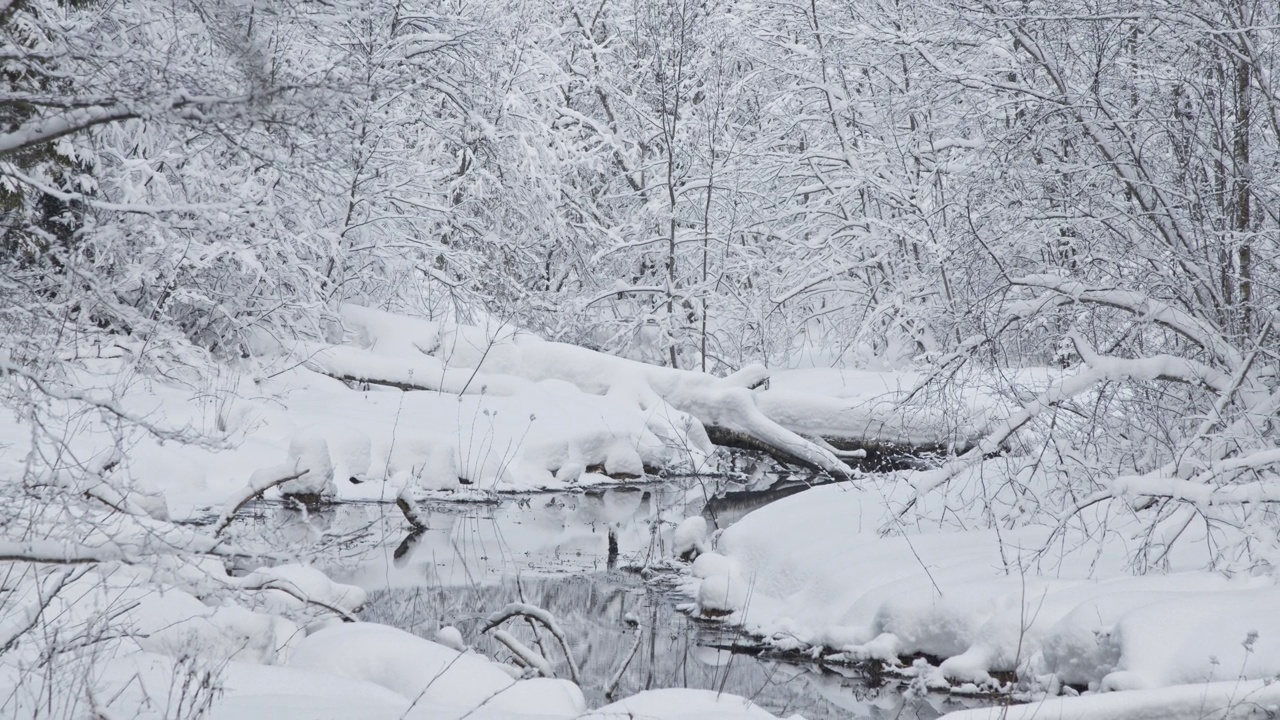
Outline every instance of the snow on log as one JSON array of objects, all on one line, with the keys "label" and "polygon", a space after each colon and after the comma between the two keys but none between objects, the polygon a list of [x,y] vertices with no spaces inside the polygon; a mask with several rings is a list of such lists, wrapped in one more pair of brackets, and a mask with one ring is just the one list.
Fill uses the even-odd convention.
[{"label": "snow on log", "polygon": [[529,386],[528,382],[515,377],[485,374],[482,378],[474,370],[449,367],[436,358],[421,354],[417,357],[391,357],[358,348],[345,346],[307,346],[301,351],[307,354],[304,364],[307,368],[349,383],[366,383],[386,386],[402,390],[423,390],[454,394],[474,393],[479,394],[510,395]]},{"label": "snow on log", "polygon": [[[726,442],[763,449],[784,460],[831,473],[838,477],[850,477],[853,471],[830,450],[779,424],[762,412],[752,389],[769,379],[766,369],[752,365],[724,379],[706,373],[654,366],[520,333],[506,326],[489,329],[458,325],[438,325],[356,306],[343,306],[342,315],[352,337],[365,347],[304,347],[306,366],[333,377],[411,389],[435,390],[440,392],[509,395],[526,390],[532,383],[567,382],[584,393],[629,399],[652,418],[691,416],[700,427],[679,428],[677,441],[706,442],[710,436],[707,429]],[[425,342],[405,343],[405,336],[416,336]]]},{"label": "snow on log", "polygon": [[406,487],[397,494],[396,500],[396,504],[412,527],[415,532],[425,531],[430,528],[426,516],[416,502]]},{"label": "snow on log", "polygon": [[89,547],[78,544],[46,540],[32,541],[0,541],[0,562],[24,562],[58,564],[88,564],[123,559],[124,553],[116,546],[96,547]]}]

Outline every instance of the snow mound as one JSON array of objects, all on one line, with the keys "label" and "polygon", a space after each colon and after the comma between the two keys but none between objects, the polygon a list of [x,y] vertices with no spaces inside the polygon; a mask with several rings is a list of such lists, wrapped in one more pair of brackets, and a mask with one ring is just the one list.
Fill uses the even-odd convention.
[{"label": "snow mound", "polygon": [[705,614],[731,612],[729,620],[787,647],[823,646],[852,660],[874,659],[898,665],[905,655],[922,654],[942,660],[931,675],[957,683],[992,684],[992,672],[1016,672],[1023,681],[1054,692],[1066,685],[1103,691],[1159,688],[1232,679],[1244,681],[1276,677],[1280,670],[1280,591],[1271,577],[1233,577],[1175,568],[1165,575],[1130,576],[1121,552],[1054,557],[1052,562],[1036,554],[1051,530],[1037,526],[1002,530],[899,527],[897,534],[882,535],[887,518],[913,491],[904,478],[861,489],[834,485],[811,489],[752,512],[720,536],[717,553],[705,553],[693,564],[690,589]]},{"label": "snow mound", "polygon": [[672,536],[673,554],[678,557],[685,558],[690,558],[706,550],[707,536],[707,522],[702,516],[692,516],[681,522],[674,531]]},{"label": "snow mound", "polygon": [[388,626],[369,623],[347,623],[322,629],[299,642],[292,653],[289,666],[380,685],[408,699],[446,707],[469,708],[481,705],[493,711],[517,715],[533,712],[543,716],[575,717],[586,709],[581,692],[574,684],[561,680],[517,681],[497,665],[477,655],[463,653]]},{"label": "snow mound", "polygon": [[310,433],[298,433],[290,442],[288,453],[288,463],[297,473],[303,473],[299,478],[287,482],[281,485],[281,492],[287,495],[298,495],[329,499],[335,496],[337,491],[334,481],[335,471],[328,444],[322,436]]},{"label": "snow mound", "polygon": [[598,709],[582,716],[582,720],[619,720],[637,718],[660,718],[664,720],[743,720],[751,718],[774,718],[775,716],[743,697],[706,690],[676,688],[646,691]]},{"label": "snow mound", "polygon": [[1167,687],[1158,689],[1062,698],[1052,698],[1032,703],[965,710],[944,715],[942,720],[1203,720],[1210,718],[1217,720],[1273,717],[1280,705],[1280,683],[1259,681],[1231,681]]},{"label": "snow mound", "polygon": [[187,594],[172,590],[166,593],[146,596],[130,614],[139,647],[144,650],[179,657],[197,647],[210,662],[223,659],[262,664],[270,664],[286,660],[302,631],[296,624],[282,617],[255,612],[237,606],[209,607]]},{"label": "snow mound", "polygon": [[243,577],[233,579],[240,587],[267,590],[262,596],[262,601],[269,610],[280,613],[287,613],[294,610],[319,608],[349,615],[363,607],[367,599],[367,593],[361,588],[332,581],[322,572],[312,567],[298,564],[285,564],[277,566],[261,568]]},{"label": "snow mound", "polygon": [[458,652],[464,652],[466,649],[466,645],[460,632],[456,627],[450,626],[445,626],[438,629],[433,637],[435,642]]}]

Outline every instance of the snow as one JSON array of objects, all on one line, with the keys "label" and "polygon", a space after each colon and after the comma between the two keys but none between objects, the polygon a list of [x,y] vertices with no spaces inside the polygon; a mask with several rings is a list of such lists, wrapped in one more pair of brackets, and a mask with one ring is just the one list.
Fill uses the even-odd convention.
[{"label": "snow", "polygon": [[898,666],[907,655],[921,654],[938,659],[922,671],[931,685],[993,685],[994,672],[1016,672],[1025,686],[1056,693],[1067,685],[1105,693],[1227,681],[1259,681],[1280,676],[1280,589],[1269,574],[1225,576],[1174,564],[1167,573],[1131,576],[1123,553],[1115,549],[1048,555],[1040,551],[1059,528],[1030,525],[1019,528],[983,528],[981,519],[963,515],[936,527],[895,524],[895,510],[915,494],[908,475],[897,475],[856,488],[843,484],[810,489],[754,511],[721,534],[715,549],[696,558],[686,588],[703,614],[720,615],[786,650],[819,647],[843,660],[877,660]]},{"label": "snow", "polygon": [[[544,340],[511,328],[436,323],[345,305],[334,345],[306,343],[249,361],[211,381],[193,369],[126,384],[117,379],[130,370],[123,359],[83,360],[68,369],[79,394],[47,398],[49,414],[68,418],[65,450],[83,460],[84,475],[53,480],[114,510],[73,539],[4,538],[0,554],[114,567],[65,576],[76,607],[56,597],[49,608],[71,623],[105,615],[126,629],[102,678],[138,662],[171,674],[190,646],[228,671],[227,707],[247,708],[251,696],[300,714],[312,701],[243,680],[245,664],[269,666],[306,688],[317,676],[343,678],[373,717],[440,712],[575,717],[586,711],[579,687],[557,678],[515,679],[521,672],[473,653],[455,628],[441,628],[435,642],[379,625],[351,622],[366,599],[363,589],[334,582],[309,565],[282,561],[233,577],[215,558],[239,554],[224,532],[253,497],[295,494],[347,501],[400,502],[426,531],[419,551],[445,558],[426,580],[457,571],[446,532],[451,519],[418,503],[434,496],[609,484],[649,473],[707,470],[714,458],[707,427],[742,433],[839,475],[855,475],[832,447],[804,435],[867,443],[967,444],[983,432],[1011,435],[1023,420],[1117,372],[1188,373],[1195,369],[1162,360],[1117,369],[1105,363],[1070,377],[1035,369],[1018,374],[1024,387],[1059,383],[1008,418],[1007,401],[973,375],[963,391],[940,397],[921,374],[818,369],[775,371],[753,365],[725,378],[652,366]],[[1072,689],[1117,696],[1195,685],[1227,703],[1223,682],[1254,683],[1280,675],[1280,595],[1271,572],[1210,574],[1192,539],[1162,558],[1162,574],[1130,575],[1132,556],[1117,544],[1079,553],[1089,539],[1055,517],[1022,523],[1016,511],[995,523],[988,502],[1022,503],[1057,491],[1049,469],[1029,471],[1018,457],[982,459],[998,442],[929,470],[812,489],[757,510],[716,536],[701,516],[686,517],[669,532],[673,555],[691,560],[686,588],[703,617],[723,617],[784,649],[819,650],[848,661],[879,660],[932,686],[995,687],[999,673],[1015,673],[1026,690],[1045,697]],[[1275,451],[1263,450],[1176,473],[1177,468],[1107,481],[1097,497],[1165,496],[1204,505],[1269,499],[1270,483],[1213,486],[1210,475],[1251,470],[1274,461]],[[655,690],[595,712],[752,717],[764,712],[739,699]],[[12,447],[0,463],[7,477],[23,477],[21,459],[33,449],[23,418],[7,408],[0,416],[0,437]],[[11,592],[16,613],[0,627],[0,639],[21,634],[39,613],[45,586],[26,578]],[[503,544],[528,552],[552,535],[558,547],[604,540],[601,533],[576,539],[567,525],[514,530]],[[641,498],[620,495],[575,509],[583,525],[609,527],[630,516]],[[549,676],[547,659],[497,630],[523,663]],[[420,566],[380,569],[385,585],[424,582]],[[25,649],[4,660],[2,678],[30,673]],[[1085,499],[1079,500],[1082,523],[1117,522]],[[123,416],[152,429],[122,437],[111,419]],[[1048,699],[1045,706],[1075,712],[1070,699]],[[167,522],[214,517],[212,528]],[[913,655],[926,655],[934,664],[901,667]],[[82,412],[86,397],[110,412]],[[565,636],[550,616],[542,618],[554,636]]]},{"label": "snow", "polygon": [[[164,581],[159,573],[137,567],[97,565],[94,569],[65,571],[57,594],[8,573],[5,586],[17,608],[47,603],[42,631],[64,633],[99,627],[103,634],[80,650],[69,648],[48,658],[35,643],[20,642],[0,655],[0,713],[7,717],[80,716],[71,709],[91,697],[98,717],[167,718],[179,706],[206,706],[211,718],[329,718],[418,719],[577,718],[587,712],[582,692],[573,682],[554,678],[514,679],[512,667],[380,624],[318,620],[307,629],[275,613],[290,610],[282,605],[253,612],[227,599],[199,598]],[[290,580],[294,586],[350,607],[359,600],[347,594],[332,595],[337,587],[310,568],[283,566],[250,574],[238,585],[255,585],[264,577]],[[718,708],[727,717],[773,717],[730,695],[688,703],[653,702],[657,695],[636,700],[659,718],[683,718],[689,707]],[[0,622],[0,640],[34,617],[26,612]],[[457,631],[446,627],[440,634],[452,643],[462,644]],[[199,576],[216,582],[212,566]]]},{"label": "snow", "polygon": [[765,414],[792,430],[806,435],[857,439],[871,443],[909,445],[944,445],[969,442],[981,435],[1003,407],[994,396],[980,391],[982,378],[969,379],[965,391],[942,398],[936,393],[919,393],[914,403],[902,403],[926,378],[923,374],[911,372],[883,372],[837,368],[806,368],[796,370],[774,371],[770,374],[769,388],[757,394],[757,403]]},{"label": "snow", "polygon": [[673,554],[678,557],[692,557],[705,551],[707,544],[707,522],[702,516],[692,516],[682,521],[676,528],[672,535]]},{"label": "snow", "polygon": [[583,716],[582,720],[620,720],[645,717],[662,718],[669,720],[734,720],[754,718],[770,718],[774,716],[741,697],[704,690],[673,688],[646,691],[596,710]]},{"label": "snow", "polygon": [[[410,697],[412,662],[394,691],[371,679],[284,667],[309,640],[380,632],[354,623],[366,594],[307,563],[345,542],[308,501],[367,502],[409,535],[377,571],[393,586],[468,575],[447,534],[469,530],[432,503],[725,470],[724,443],[763,449],[783,462],[851,482],[763,508],[721,536],[669,507],[653,512],[648,559],[687,570],[691,610],[751,629],[780,647],[882,661],[923,684],[990,690],[1010,675],[1042,715],[1275,715],[1271,682],[1280,675],[1280,431],[1280,371],[1275,66],[1280,4],[981,3],[945,2],[904,14],[897,3],[783,5],[751,2],[675,18],[602,5],[584,16],[563,2],[509,8],[493,3],[280,3],[246,14],[242,2],[109,3],[0,0],[6,124],[0,131],[0,263],[0,684],[27,683],[11,695],[14,716],[200,716],[216,669],[235,713],[305,713],[389,717],[444,713],[444,700]],[[633,496],[553,510],[489,544],[504,561],[548,549],[617,548]],[[508,683],[467,712],[496,715],[517,696],[528,710],[581,712],[570,685],[549,679]],[[282,502],[292,524],[268,543],[248,518],[258,497]],[[423,666],[448,653],[402,637],[385,644]],[[931,471],[865,479],[862,468],[933,463]],[[442,629],[439,645],[479,662],[459,633]],[[51,678],[80,684],[75,692],[37,692]],[[847,83],[846,60],[877,72]],[[546,663],[500,634],[533,667]],[[902,459],[903,444],[936,452]]]},{"label": "snow", "polygon": [[944,720],[1125,720],[1203,720],[1207,718],[1265,718],[1273,716],[1280,708],[1280,683],[1268,681],[1236,681],[1164,687],[1159,689],[1064,698],[1052,698],[1026,704],[967,710],[944,715]]},{"label": "snow", "polygon": [[[161,434],[138,432],[125,439],[129,452],[120,455],[109,417],[81,416],[82,427],[68,443],[78,456],[94,459],[109,487],[125,489],[127,501],[148,513],[180,520],[233,511],[259,490],[324,498],[393,502],[402,489],[420,493],[457,490],[462,484],[487,491],[554,489],[603,480],[591,474],[595,468],[616,479],[639,477],[651,469],[678,473],[708,468],[713,449],[704,426],[710,423],[783,447],[805,461],[846,474],[850,470],[823,444],[809,442],[794,432],[829,432],[844,437],[863,435],[868,439],[947,441],[938,417],[914,416],[918,409],[895,412],[892,401],[920,378],[909,374],[809,370],[773,372],[755,365],[724,378],[644,364],[541,339],[510,328],[442,324],[346,304],[340,309],[346,329],[342,345],[299,344],[204,376],[197,366],[123,385],[116,378],[132,372],[126,359],[86,359],[68,367],[78,397],[94,397]],[[32,441],[22,419],[7,410],[0,412],[0,436],[12,444],[11,458],[21,458]],[[435,389],[403,391],[377,384],[351,386],[330,375]],[[80,404],[71,399],[50,401],[52,412],[73,416]],[[768,377],[771,390],[748,390]],[[275,489],[276,481],[291,473],[299,475]],[[193,443],[167,441],[178,437],[204,439]]]}]

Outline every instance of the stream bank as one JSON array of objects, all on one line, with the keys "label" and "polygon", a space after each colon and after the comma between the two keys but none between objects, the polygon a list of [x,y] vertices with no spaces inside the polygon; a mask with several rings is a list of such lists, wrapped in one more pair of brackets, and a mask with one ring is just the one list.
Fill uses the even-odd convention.
[{"label": "stream bank", "polygon": [[[677,593],[669,539],[671,528],[688,516],[703,515],[711,527],[725,528],[755,508],[805,490],[804,483],[760,477],[752,484],[685,478],[652,483],[564,492],[497,496],[489,502],[424,501],[420,504],[429,528],[410,533],[399,510],[386,503],[344,503],[310,511],[283,503],[257,503],[237,525],[239,534],[249,529],[277,547],[313,543],[323,548],[313,561],[335,580],[364,587],[370,598],[359,618],[397,627],[430,639],[443,626],[457,627],[466,643],[493,658],[510,654],[482,630],[488,615],[514,601],[534,604],[551,612],[564,629],[582,676],[582,688],[590,707],[606,704],[611,685],[616,699],[648,689],[680,687],[714,690],[748,697],[781,718],[797,713],[806,718],[933,718],[945,712],[985,703],[939,694],[904,696],[901,682],[870,677],[857,668],[822,665],[760,655],[756,642],[721,623],[690,617],[677,608],[689,599]],[[556,644],[543,636],[543,651],[559,677],[568,677],[568,665]],[[526,623],[512,621],[503,627],[535,649],[538,641]],[[610,554],[610,535],[616,542],[616,557]]]}]

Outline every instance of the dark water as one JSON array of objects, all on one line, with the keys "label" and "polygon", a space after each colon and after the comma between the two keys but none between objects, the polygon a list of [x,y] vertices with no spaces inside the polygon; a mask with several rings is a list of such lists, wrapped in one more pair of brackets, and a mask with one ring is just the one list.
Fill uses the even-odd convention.
[{"label": "dark water", "polygon": [[[676,607],[686,601],[673,586],[673,573],[635,570],[670,563],[669,532],[687,516],[703,514],[711,527],[726,526],[753,508],[804,488],[784,482],[710,486],[704,481],[677,481],[638,487],[514,496],[490,503],[423,502],[430,529],[413,534],[394,505],[355,504],[309,513],[281,506],[256,508],[256,529],[275,543],[318,544],[321,548],[314,560],[337,580],[363,586],[371,595],[361,618],[396,626],[429,638],[443,625],[455,626],[468,644],[494,658],[510,658],[510,653],[483,631],[486,616],[517,600],[551,611],[567,635],[589,706],[605,705],[607,687],[617,676],[616,699],[647,689],[681,687],[717,690],[747,697],[782,718],[797,713],[806,718],[930,718],[965,706],[959,699],[938,695],[907,699],[897,686],[874,687],[854,670],[775,661],[726,648],[750,647],[753,641],[722,625],[688,617]],[[570,677],[563,651],[544,630],[537,637],[527,622],[510,619],[502,627],[552,661],[558,677]],[[609,532],[616,538],[617,557],[610,563]]]}]

